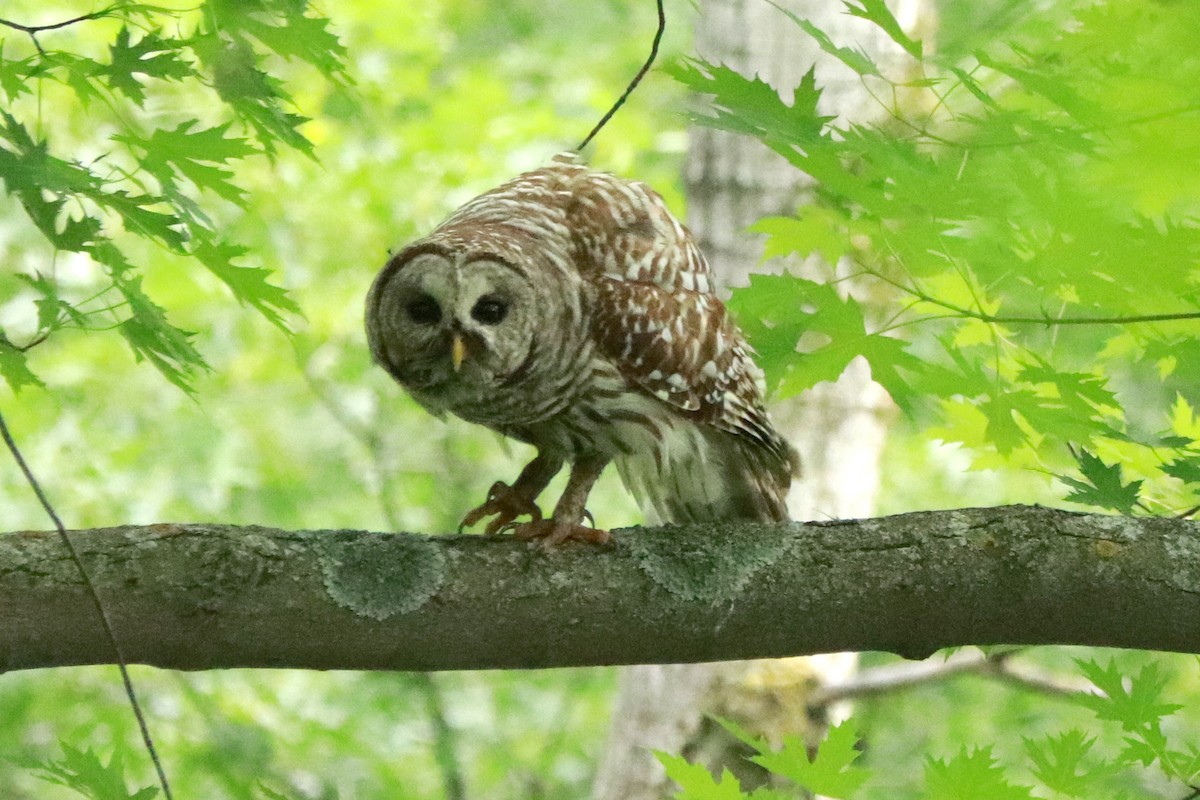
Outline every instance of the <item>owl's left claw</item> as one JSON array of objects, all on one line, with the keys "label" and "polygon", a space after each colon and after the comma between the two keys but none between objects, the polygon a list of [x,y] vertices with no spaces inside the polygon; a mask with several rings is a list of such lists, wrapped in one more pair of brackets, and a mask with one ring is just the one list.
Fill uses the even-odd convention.
[{"label": "owl's left claw", "polygon": [[490,521],[485,528],[485,533],[491,535],[499,533],[511,527],[518,516],[530,515],[533,523],[542,520],[542,514],[536,504],[516,489],[499,480],[490,488],[486,502],[467,513],[459,525],[458,533],[487,517],[495,515],[496,518]]}]

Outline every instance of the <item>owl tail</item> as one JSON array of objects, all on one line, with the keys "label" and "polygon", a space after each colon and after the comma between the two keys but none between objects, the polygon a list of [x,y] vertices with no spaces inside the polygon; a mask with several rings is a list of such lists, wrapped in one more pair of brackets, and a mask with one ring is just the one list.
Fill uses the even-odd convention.
[{"label": "owl tail", "polygon": [[786,500],[792,477],[799,474],[799,460],[793,448],[777,434],[767,442],[704,425],[693,425],[677,427],[664,435],[654,453],[641,452],[616,458],[617,468],[626,487],[639,501],[650,523],[700,523],[725,520],[784,521],[789,519]]}]

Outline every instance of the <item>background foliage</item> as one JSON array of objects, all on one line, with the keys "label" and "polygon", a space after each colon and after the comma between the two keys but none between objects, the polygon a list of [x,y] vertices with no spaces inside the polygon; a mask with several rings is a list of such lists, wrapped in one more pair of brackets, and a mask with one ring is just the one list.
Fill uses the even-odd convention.
[{"label": "background foliage", "polygon": [[[577,142],[637,69],[653,27],[653,5],[625,0],[570,5],[539,0],[449,0],[388,5],[346,0],[322,15],[295,1],[207,2],[198,6],[115,3],[97,17],[32,37],[8,27],[1,47],[0,364],[3,410],[70,527],[203,519],[303,528],[449,530],[497,476],[513,474],[522,457],[485,431],[430,423],[368,360],[361,330],[361,297],[388,249],[418,235],[467,198]],[[819,86],[803,85],[790,105],[716,65],[680,60],[674,82],[655,72],[598,140],[593,164],[653,183],[679,212],[686,90],[711,94],[717,123],[759,137],[818,180],[819,204],[760,225],[772,253],[814,252],[850,263],[876,287],[853,296],[782,275],[758,278],[734,300],[781,395],[831,377],[860,354],[910,416],[890,446],[883,510],[1067,498],[1140,514],[1196,505],[1197,306],[1196,53],[1187,38],[1200,22],[1189,3],[945,2],[936,55],[901,37],[921,69],[890,84],[844,41],[827,45],[859,70],[896,117],[879,128],[850,128],[814,115]],[[174,674],[134,668],[180,797],[402,798],[585,797],[606,721],[608,670],[430,676],[245,672]],[[853,797],[952,797],[948,786],[984,786],[973,797],[1185,797],[1196,770],[1196,711],[1160,708],[1197,696],[1197,665],[1185,658],[1121,653],[1112,664],[1145,691],[1120,712],[968,676],[867,702],[821,751],[831,775],[866,769]],[[79,669],[5,675],[0,688],[0,783],[13,798],[68,798],[91,780],[95,797],[119,797],[115,774],[142,788],[151,776],[113,671]],[[0,473],[0,498],[10,530],[47,524],[13,468]],[[80,4],[9,0],[3,18],[31,26],[99,11]],[[1108,667],[1109,656],[1049,649],[1020,656],[1052,674],[1080,675],[1075,656]],[[609,476],[600,523],[636,523],[637,515]],[[705,788],[703,775],[674,760],[689,797],[740,797],[737,787]],[[1047,320],[1190,314],[1170,323],[1056,325]],[[688,3],[673,4],[667,52],[687,53]],[[865,0],[854,7],[879,17],[880,3]]]},{"label": "background foliage", "polygon": [[756,137],[816,180],[817,201],[789,217],[762,220],[768,254],[816,255],[848,263],[860,282],[857,298],[832,285],[782,276],[759,276],[735,303],[778,393],[789,395],[836,376],[856,356],[868,360],[874,377],[910,417],[934,426],[933,436],[972,447],[977,466],[1022,466],[1055,474],[1073,462],[1068,499],[1124,513],[1181,511],[1196,505],[1200,463],[1196,443],[1195,333],[1200,316],[1200,184],[1195,175],[1197,105],[1193,89],[1200,57],[1182,45],[1181,32],[1200,22],[1200,7],[1145,2],[1081,3],[1030,16],[1001,37],[964,52],[954,39],[937,55],[905,36],[881,2],[850,3],[851,13],[877,21],[914,60],[912,75],[886,76],[862,52],[833,41],[804,20],[795,20],[859,75],[891,118],[886,125],[849,125],[818,113],[821,90],[809,75],[788,104],[760,80],[743,78],[724,66],[688,59],[673,71],[686,85],[713,98],[713,114],[699,114],[700,122]]}]

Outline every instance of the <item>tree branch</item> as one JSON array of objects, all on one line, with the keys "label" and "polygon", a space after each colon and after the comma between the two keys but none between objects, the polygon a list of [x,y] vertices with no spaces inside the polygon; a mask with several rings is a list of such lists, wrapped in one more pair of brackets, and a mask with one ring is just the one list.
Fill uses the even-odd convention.
[{"label": "tree branch", "polygon": [[852,676],[844,682],[820,686],[813,690],[808,702],[811,707],[822,707],[848,700],[857,700],[945,680],[963,674],[971,674],[1007,682],[1026,689],[1050,695],[1068,697],[1082,693],[1099,692],[1090,682],[1076,680],[1069,683],[1060,678],[1024,665],[1015,665],[1012,660],[1012,652],[992,654],[970,650],[956,652],[946,658],[934,657],[921,661],[909,661],[887,664],[869,669]]},{"label": "tree branch", "polygon": [[[418,670],[509,668],[708,661],[851,650],[884,650],[920,658],[943,646],[967,644],[1078,644],[1200,652],[1200,523],[1182,519],[1114,517],[1017,506],[908,514],[879,519],[768,526],[742,523],[616,532],[609,546],[570,545],[549,553],[506,537],[393,535],[352,531],[289,531],[219,525],[160,525],[79,531],[72,537],[97,586],[128,661],[172,668],[277,667]],[[79,578],[55,533],[22,531],[0,537],[0,671],[109,662],[112,656]]]}]

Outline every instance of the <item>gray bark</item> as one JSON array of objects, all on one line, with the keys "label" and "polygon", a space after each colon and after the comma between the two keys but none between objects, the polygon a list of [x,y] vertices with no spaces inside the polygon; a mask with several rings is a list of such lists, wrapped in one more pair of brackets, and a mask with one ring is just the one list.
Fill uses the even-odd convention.
[{"label": "gray bark", "polygon": [[[234,667],[405,670],[519,668],[642,663],[677,663],[796,655],[844,650],[886,650],[917,658],[945,646],[970,644],[1078,644],[1200,652],[1200,523],[1185,520],[1125,518],[1020,506],[908,514],[880,519],[767,526],[740,524],[615,532],[611,546],[569,545],[548,553],[508,537],[428,536],[347,531],[284,531],[211,525],[166,525],[102,529],[71,534],[95,581],[129,662],[188,670]],[[55,533],[26,531],[0,535],[0,671],[111,662],[112,655],[78,575]]]}]

